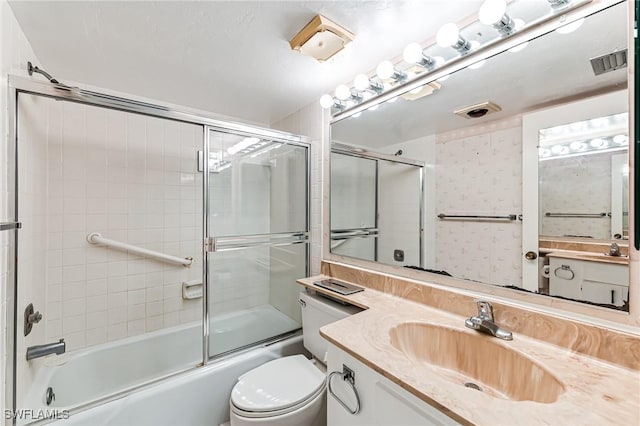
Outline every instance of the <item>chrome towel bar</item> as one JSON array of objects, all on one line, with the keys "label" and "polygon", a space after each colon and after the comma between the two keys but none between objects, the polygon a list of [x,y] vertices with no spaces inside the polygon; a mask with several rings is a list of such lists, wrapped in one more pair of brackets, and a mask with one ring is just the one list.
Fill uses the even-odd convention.
[{"label": "chrome towel bar", "polygon": [[611,217],[611,213],[602,212],[600,213],[558,213],[546,212],[544,217],[554,217],[577,218],[600,218]]},{"label": "chrome towel bar", "polygon": [[[347,410],[350,414],[355,415],[359,413],[361,406],[359,395],[357,389],[355,385],[355,376],[354,371],[344,365],[343,366],[343,371],[334,371],[329,374],[327,380],[327,384],[329,393],[336,399],[341,406]],[[336,375],[341,376],[343,380],[349,384],[353,391],[355,395],[356,401],[356,405],[355,409],[352,409],[343,401],[336,395],[332,388],[332,384],[331,379]]]},{"label": "chrome towel bar", "polygon": [[463,220],[500,220],[509,221],[522,220],[522,215],[511,214],[507,215],[456,215],[438,214],[437,217],[442,220],[454,219]]}]

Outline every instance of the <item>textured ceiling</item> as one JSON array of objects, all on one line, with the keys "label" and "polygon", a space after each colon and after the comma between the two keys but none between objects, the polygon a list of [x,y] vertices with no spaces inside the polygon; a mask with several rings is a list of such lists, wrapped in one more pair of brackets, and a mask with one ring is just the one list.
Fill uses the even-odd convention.
[{"label": "textured ceiling", "polygon": [[[397,57],[406,43],[430,39],[443,23],[460,20],[477,12],[482,0],[415,0],[411,1],[145,1],[132,2],[72,1],[10,1],[11,6],[44,69],[61,81],[73,81],[201,109],[263,124],[270,124],[317,100],[323,93],[331,91],[340,83],[349,82],[358,72],[370,72],[381,60]],[[320,63],[291,50],[288,41],[317,13],[323,14],[356,34],[355,41],[328,63]]]}]

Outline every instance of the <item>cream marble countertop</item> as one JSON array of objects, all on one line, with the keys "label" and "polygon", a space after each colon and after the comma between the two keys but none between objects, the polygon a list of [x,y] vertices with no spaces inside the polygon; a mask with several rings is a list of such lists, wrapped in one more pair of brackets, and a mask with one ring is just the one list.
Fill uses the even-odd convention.
[{"label": "cream marble countertop", "polygon": [[545,255],[548,257],[554,257],[587,261],[603,263],[626,265],[630,264],[628,256],[610,256],[603,253],[593,253],[580,251],[562,250],[553,250]]},{"label": "cream marble countertop", "polygon": [[[512,341],[504,341],[488,335],[483,336],[530,359],[556,377],[565,388],[554,403],[542,403],[504,399],[471,389],[447,379],[447,371],[418,360],[413,360],[392,345],[390,333],[395,326],[409,322],[422,322],[453,328],[464,333],[478,333],[464,327],[464,317],[368,288],[361,292],[346,297],[316,286],[312,282],[330,277],[322,275],[298,280],[297,283],[366,309],[359,313],[321,328],[320,333],[327,340],[429,404],[445,412],[461,423],[484,425],[523,425],[546,424],[571,425],[640,425],[640,371],[629,369],[575,353],[566,349],[515,333]],[[491,353],[475,355],[491,357]]]}]

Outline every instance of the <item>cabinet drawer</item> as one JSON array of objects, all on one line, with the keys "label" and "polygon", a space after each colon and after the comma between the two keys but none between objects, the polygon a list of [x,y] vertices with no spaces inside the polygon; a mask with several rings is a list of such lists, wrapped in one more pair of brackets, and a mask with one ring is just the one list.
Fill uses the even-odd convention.
[{"label": "cabinet drawer", "polygon": [[589,280],[584,280],[582,284],[582,298],[587,301],[598,303],[612,304],[618,306],[623,306],[624,301],[628,301],[628,292],[629,290],[627,286],[621,286]]},{"label": "cabinet drawer", "polygon": [[586,280],[594,281],[628,287],[629,283],[629,269],[627,265],[609,264],[598,262],[583,262],[583,279]]}]

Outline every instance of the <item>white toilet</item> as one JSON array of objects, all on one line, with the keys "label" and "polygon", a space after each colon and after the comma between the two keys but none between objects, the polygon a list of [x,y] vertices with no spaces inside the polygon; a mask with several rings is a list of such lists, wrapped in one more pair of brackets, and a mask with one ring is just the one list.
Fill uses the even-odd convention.
[{"label": "white toilet", "polygon": [[303,344],[315,359],[310,361],[303,355],[288,356],[268,362],[242,375],[232,390],[230,401],[230,426],[258,425],[263,426],[322,426],[326,424],[326,373],[323,362],[327,349],[327,343],[319,334],[320,327],[348,316],[362,310],[353,306],[344,306],[321,297],[300,292],[300,299],[302,307],[303,337]]}]

